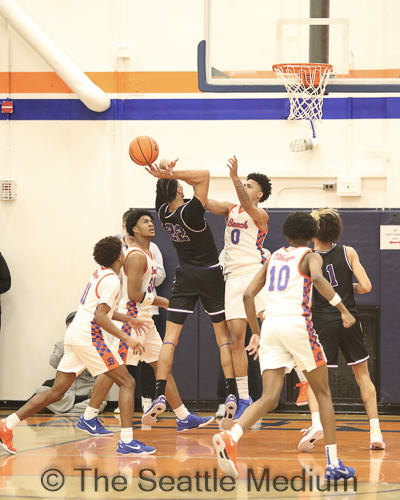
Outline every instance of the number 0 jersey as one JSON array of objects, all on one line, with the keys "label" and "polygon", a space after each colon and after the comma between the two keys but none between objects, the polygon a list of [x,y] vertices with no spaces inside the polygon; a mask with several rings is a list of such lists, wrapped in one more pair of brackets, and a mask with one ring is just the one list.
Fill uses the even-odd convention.
[{"label": "number 0 jersey", "polygon": [[311,278],[303,274],[300,269],[300,264],[304,256],[312,250],[307,247],[300,247],[290,250],[283,247],[272,254],[268,265],[265,289],[267,298],[266,302],[265,317],[270,315],[275,316],[301,315],[307,318],[311,317],[310,304],[310,298],[312,286]]},{"label": "number 0 jersey", "polygon": [[[152,305],[143,304],[129,300],[128,291],[128,278],[124,267],[123,269],[123,296],[119,308],[119,312],[135,317],[139,318],[140,320],[147,321],[152,319]],[[151,293],[154,293],[155,282],[157,271],[156,263],[153,254],[147,252],[138,246],[134,245],[129,247],[125,257],[126,260],[130,254],[134,252],[141,252],[146,258],[147,262],[142,281],[141,290]]]},{"label": "number 0 jersey", "polygon": [[120,286],[120,281],[118,277],[112,269],[101,267],[93,273],[87,285],[82,297],[76,314],[72,322],[66,332],[64,342],[65,344],[90,345],[104,339],[102,331],[100,327],[94,320],[95,313],[99,304],[105,303],[111,308],[107,315],[111,320],[119,298]]},{"label": "number 0 jersey", "polygon": [[248,213],[240,205],[235,205],[229,210],[224,238],[224,248],[225,252],[224,261],[224,273],[229,278],[256,271],[265,263],[266,259],[264,254],[263,245],[267,232],[261,229]]}]

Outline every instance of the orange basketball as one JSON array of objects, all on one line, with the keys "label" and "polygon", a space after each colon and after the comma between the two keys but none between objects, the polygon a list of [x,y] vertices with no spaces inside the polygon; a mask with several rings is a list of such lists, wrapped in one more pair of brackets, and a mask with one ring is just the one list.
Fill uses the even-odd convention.
[{"label": "orange basketball", "polygon": [[133,140],[130,144],[129,149],[129,154],[132,161],[139,165],[143,166],[148,165],[153,163],[157,160],[159,153],[159,149],[158,145],[156,141],[150,137],[146,136],[139,136]]}]

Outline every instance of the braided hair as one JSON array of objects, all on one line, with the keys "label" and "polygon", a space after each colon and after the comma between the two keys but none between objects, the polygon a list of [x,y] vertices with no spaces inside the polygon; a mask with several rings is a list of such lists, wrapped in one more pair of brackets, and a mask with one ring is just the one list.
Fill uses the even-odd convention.
[{"label": "braided hair", "polygon": [[159,201],[163,203],[170,203],[176,198],[178,186],[178,181],[175,179],[159,179],[157,182],[156,196]]}]

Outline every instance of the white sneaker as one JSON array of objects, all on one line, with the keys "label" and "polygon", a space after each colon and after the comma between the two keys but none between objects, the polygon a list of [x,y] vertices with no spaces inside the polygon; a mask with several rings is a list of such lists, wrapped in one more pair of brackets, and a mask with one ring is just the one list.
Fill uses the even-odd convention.
[{"label": "white sneaker", "polygon": [[107,405],[107,401],[103,401],[100,406],[99,411],[99,413],[102,413],[106,407]]},{"label": "white sneaker", "polygon": [[324,436],[322,425],[319,423],[307,429],[302,429],[301,432],[303,432],[304,436],[299,443],[298,447],[299,451],[303,452],[307,452],[311,450],[315,445],[316,441],[323,438]]},{"label": "white sneaker", "polygon": [[115,414],[120,414],[120,410],[118,406],[114,411]]},{"label": "white sneaker", "polygon": [[373,450],[384,450],[385,448],[385,444],[381,431],[378,429],[375,430],[370,432],[370,449]]},{"label": "white sneaker", "polygon": [[147,398],[141,397],[143,413],[144,413],[149,409],[153,402],[151,398]]},{"label": "white sneaker", "polygon": [[223,404],[220,404],[215,415],[216,418],[223,418],[225,414],[225,404],[221,403]]}]

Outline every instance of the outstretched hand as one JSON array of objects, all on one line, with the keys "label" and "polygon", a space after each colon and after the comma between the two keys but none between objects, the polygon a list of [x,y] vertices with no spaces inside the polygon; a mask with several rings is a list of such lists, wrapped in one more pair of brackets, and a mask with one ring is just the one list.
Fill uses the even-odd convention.
[{"label": "outstretched hand", "polygon": [[227,165],[230,171],[230,175],[233,176],[237,176],[238,174],[238,162],[235,156],[233,156],[233,158],[228,159],[228,163]]},{"label": "outstretched hand", "polygon": [[143,334],[147,335],[150,331],[150,329],[146,322],[136,319],[138,318],[133,318],[128,316],[129,318],[127,322],[128,325],[135,331],[137,335],[141,336]]},{"label": "outstretched hand", "polygon": [[166,161],[162,160],[158,166],[156,163],[145,166],[145,170],[152,175],[157,178],[171,178],[173,171],[173,169],[177,163],[178,159],[172,161]]}]

